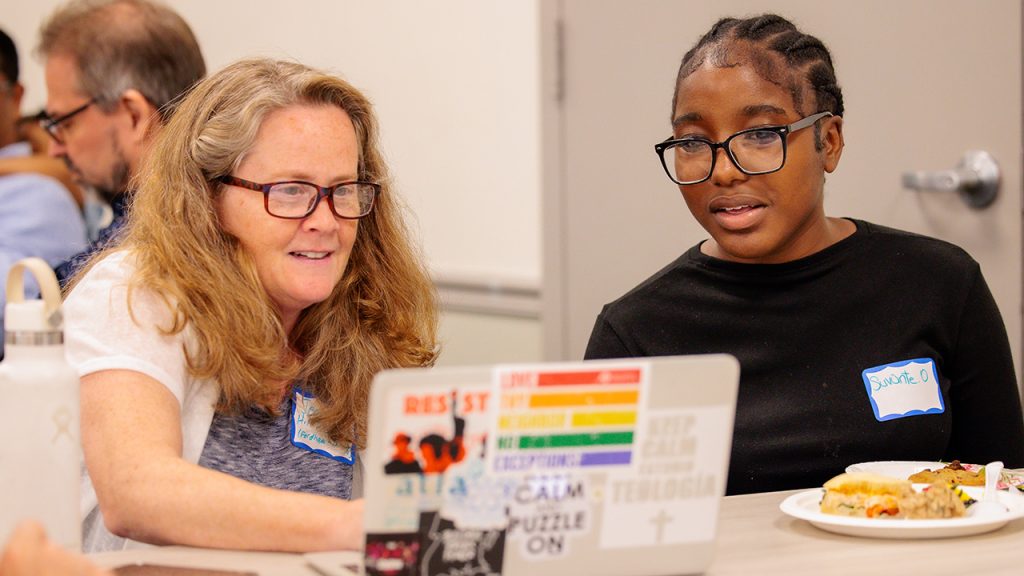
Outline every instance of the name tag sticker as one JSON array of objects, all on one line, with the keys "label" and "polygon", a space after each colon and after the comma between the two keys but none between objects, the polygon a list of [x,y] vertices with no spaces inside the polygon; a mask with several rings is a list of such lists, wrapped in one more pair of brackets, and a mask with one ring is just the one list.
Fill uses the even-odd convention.
[{"label": "name tag sticker", "polygon": [[917,358],[865,369],[861,374],[877,421],[884,421],[911,416],[943,413],[945,409],[934,360],[929,358]]},{"label": "name tag sticker", "polygon": [[342,445],[322,435],[319,429],[312,425],[311,419],[318,409],[319,405],[316,399],[310,395],[300,390],[295,390],[291,413],[291,443],[296,447],[349,464],[353,464],[355,459],[355,446],[350,444]]}]

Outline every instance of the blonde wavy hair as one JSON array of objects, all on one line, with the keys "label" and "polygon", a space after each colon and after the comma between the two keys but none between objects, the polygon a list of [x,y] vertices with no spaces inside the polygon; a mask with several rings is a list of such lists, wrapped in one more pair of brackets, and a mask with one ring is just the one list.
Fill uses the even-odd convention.
[{"label": "blonde wavy hair", "polygon": [[[412,243],[378,146],[378,126],[368,99],[345,81],[296,63],[253,58],[234,63],[194,86],[158,135],[140,173],[123,239],[117,249],[130,249],[138,256],[138,269],[130,285],[149,289],[163,296],[174,311],[174,326],[160,328],[172,334],[190,327],[197,345],[186,351],[190,373],[197,378],[212,378],[220,384],[219,413],[234,413],[254,405],[276,413],[281,399],[281,388],[270,383],[302,379],[304,388],[321,402],[316,422],[333,440],[365,446],[368,396],[372,376],[384,368],[432,365],[436,355],[437,310],[435,290]],[[270,112],[294,105],[335,105],[346,112],[354,125],[360,151],[358,178],[383,186],[372,213],[362,219],[345,273],[329,298],[303,311],[291,334],[285,334],[279,315],[260,282],[252,258],[218,221],[215,202],[222,189],[215,179],[233,172],[255,141],[258,129]]]}]

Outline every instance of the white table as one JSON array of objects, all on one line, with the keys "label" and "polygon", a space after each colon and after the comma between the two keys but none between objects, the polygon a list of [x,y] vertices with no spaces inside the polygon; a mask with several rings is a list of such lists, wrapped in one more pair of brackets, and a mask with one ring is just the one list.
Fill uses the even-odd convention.
[{"label": "white table", "polygon": [[[781,576],[852,574],[868,576],[888,574],[907,576],[950,574],[967,576],[1024,575],[1024,519],[1015,521],[994,532],[962,538],[929,540],[878,540],[838,535],[822,531],[803,521],[788,517],[779,511],[779,503],[793,492],[777,492],[728,497],[724,499],[721,512],[717,554],[706,575]],[[317,575],[301,555],[211,550],[180,547],[157,548],[92,555],[92,559],[102,566],[114,567],[134,562],[207,568],[252,571],[262,576],[289,575],[294,576]]]}]

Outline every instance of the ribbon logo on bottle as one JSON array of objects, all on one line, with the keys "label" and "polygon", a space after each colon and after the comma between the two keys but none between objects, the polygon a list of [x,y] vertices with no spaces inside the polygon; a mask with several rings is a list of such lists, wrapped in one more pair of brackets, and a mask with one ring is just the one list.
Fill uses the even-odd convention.
[{"label": "ribbon logo on bottle", "polygon": [[66,435],[69,441],[74,442],[74,438],[70,431],[69,427],[73,420],[72,414],[66,406],[62,406],[53,414],[52,419],[56,427],[56,431],[51,441],[52,444],[56,444],[61,435]]}]

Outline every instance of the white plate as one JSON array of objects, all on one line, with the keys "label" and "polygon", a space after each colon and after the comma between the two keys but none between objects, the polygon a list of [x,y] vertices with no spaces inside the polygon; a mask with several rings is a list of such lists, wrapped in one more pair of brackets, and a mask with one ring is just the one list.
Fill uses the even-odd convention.
[{"label": "white plate", "polygon": [[[819,488],[800,492],[785,499],[780,505],[781,511],[790,516],[807,521],[820,529],[841,534],[873,538],[908,539],[943,538],[978,534],[999,529],[1010,521],[1024,517],[1024,495],[1013,492],[999,491],[999,500],[1008,507],[1008,512],[975,516],[967,516],[959,518],[918,520],[909,519],[861,518],[825,514],[820,511],[820,503],[824,490]],[[979,500],[984,488],[963,487],[964,491]]]},{"label": "white plate", "polygon": [[944,468],[947,464],[940,462],[918,461],[876,461],[853,464],[846,467],[845,471],[849,473],[856,472],[870,472],[886,476],[907,479],[911,475],[923,470],[932,470]]}]

